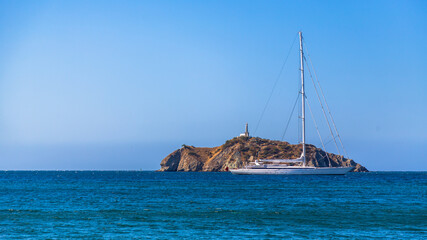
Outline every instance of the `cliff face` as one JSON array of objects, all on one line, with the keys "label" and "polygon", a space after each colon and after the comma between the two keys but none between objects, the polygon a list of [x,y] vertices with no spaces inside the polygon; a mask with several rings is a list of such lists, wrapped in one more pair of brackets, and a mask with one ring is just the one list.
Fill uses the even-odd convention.
[{"label": "cliff face", "polygon": [[[160,171],[227,171],[227,169],[243,167],[246,163],[257,158],[264,159],[289,159],[298,158],[301,154],[301,145],[293,145],[286,142],[276,141],[251,137],[237,137],[227,141],[221,146],[210,148],[201,148],[183,145],[183,147],[171,153],[160,163],[161,167]],[[312,145],[306,145],[306,158],[308,166],[325,167],[329,166],[328,160],[325,154],[327,154],[333,167],[340,166],[351,166],[355,167],[354,172],[367,172],[368,170],[364,167],[350,159],[343,158],[338,155],[327,153],[322,150]]]}]

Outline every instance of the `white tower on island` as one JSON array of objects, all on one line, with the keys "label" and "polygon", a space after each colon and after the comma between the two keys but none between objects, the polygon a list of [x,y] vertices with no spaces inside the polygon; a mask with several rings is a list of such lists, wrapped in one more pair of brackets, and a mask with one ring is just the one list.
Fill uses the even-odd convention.
[{"label": "white tower on island", "polygon": [[239,135],[241,137],[249,137],[248,124],[249,123],[246,123],[245,128],[245,132]]}]

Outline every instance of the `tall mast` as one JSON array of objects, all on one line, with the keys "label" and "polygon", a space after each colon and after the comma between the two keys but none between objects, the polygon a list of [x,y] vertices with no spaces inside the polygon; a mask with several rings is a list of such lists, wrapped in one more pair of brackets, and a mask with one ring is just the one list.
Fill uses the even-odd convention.
[{"label": "tall mast", "polygon": [[301,81],[301,86],[302,106],[302,117],[301,115],[302,122],[302,152],[303,166],[306,166],[306,155],[305,136],[305,102],[304,83],[304,73],[303,54],[303,48],[302,37],[302,33],[300,30],[299,34],[300,48],[300,61]]}]

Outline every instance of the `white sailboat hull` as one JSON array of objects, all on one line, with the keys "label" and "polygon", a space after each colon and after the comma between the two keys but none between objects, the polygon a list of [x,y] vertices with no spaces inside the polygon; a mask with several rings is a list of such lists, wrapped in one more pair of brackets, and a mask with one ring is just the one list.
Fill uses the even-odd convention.
[{"label": "white sailboat hull", "polygon": [[231,173],[239,175],[343,175],[352,170],[354,167],[316,167],[318,168],[312,167],[301,167],[295,168],[248,168],[234,169],[230,170]]}]

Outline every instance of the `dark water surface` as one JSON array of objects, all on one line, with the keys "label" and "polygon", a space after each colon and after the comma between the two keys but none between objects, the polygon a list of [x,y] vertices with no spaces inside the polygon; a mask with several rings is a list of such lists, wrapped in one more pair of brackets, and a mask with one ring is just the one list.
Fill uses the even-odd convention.
[{"label": "dark water surface", "polygon": [[235,176],[228,173],[175,173],[108,171],[2,171],[0,175],[0,239],[19,238],[45,239],[54,238],[116,239],[141,238],[178,239],[251,238],[276,239],[283,238],[306,239],[367,239],[427,239],[427,172],[393,172],[351,173],[345,176]]}]

